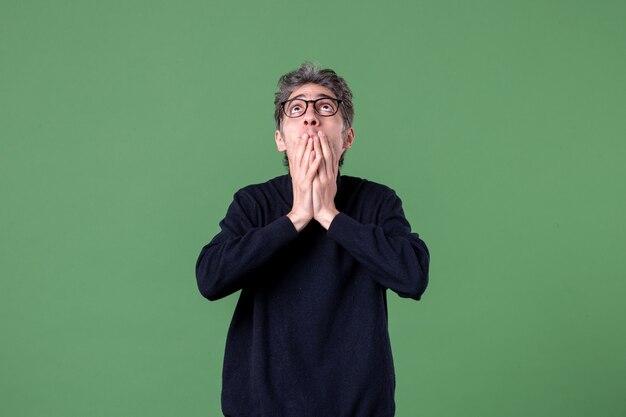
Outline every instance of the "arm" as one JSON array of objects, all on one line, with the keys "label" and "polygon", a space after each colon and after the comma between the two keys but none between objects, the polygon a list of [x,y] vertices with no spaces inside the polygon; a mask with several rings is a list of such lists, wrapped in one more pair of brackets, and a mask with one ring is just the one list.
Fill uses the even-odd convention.
[{"label": "arm", "polygon": [[252,272],[267,263],[276,252],[295,237],[309,222],[313,216],[311,188],[313,179],[322,157],[313,153],[313,139],[304,133],[296,147],[294,155],[289,160],[292,179],[293,201],[292,211],[261,228],[253,219],[257,215],[249,215],[245,212],[255,206],[254,200],[242,192],[236,194],[224,220],[220,224],[222,231],[207,245],[202,249],[196,264],[196,276],[199,289],[203,296],[211,300],[222,298],[242,288],[250,277]]},{"label": "arm", "polygon": [[241,289],[246,283],[253,271],[262,266],[282,247],[297,236],[297,232],[293,224],[287,216],[282,216],[262,227],[258,226],[246,212],[253,204],[252,199],[238,192],[224,219],[220,222],[221,232],[216,235],[209,244],[203,247],[196,262],[196,277],[199,290],[203,296],[210,300],[217,300]]},{"label": "arm", "polygon": [[429,253],[426,245],[415,233],[411,233],[410,226],[403,213],[401,201],[391,190],[382,203],[376,224],[362,224],[344,213],[340,213],[334,217],[328,229],[328,236],[334,240],[370,271],[373,278],[381,285],[394,291],[403,297],[408,297],[419,300],[428,283]]},{"label": "arm", "polygon": [[334,201],[337,192],[336,179],[338,172],[338,157],[325,135],[320,131],[319,142],[314,142],[314,152],[321,152],[324,157],[319,166],[318,173],[313,182],[313,197],[314,217],[328,232],[328,236],[333,239],[371,272],[374,279],[385,288],[390,288],[401,296],[419,300],[428,283],[429,251],[417,234],[411,233],[410,226],[404,215],[401,201],[392,190],[386,189],[385,195],[375,194],[380,200],[376,204],[369,202],[378,212],[375,224],[362,224],[336,209]]}]

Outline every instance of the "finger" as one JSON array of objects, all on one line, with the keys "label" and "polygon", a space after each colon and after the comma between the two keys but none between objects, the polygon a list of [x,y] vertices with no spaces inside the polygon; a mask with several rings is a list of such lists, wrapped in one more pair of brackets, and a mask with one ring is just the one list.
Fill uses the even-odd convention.
[{"label": "finger", "polygon": [[301,168],[302,172],[306,174],[308,170],[311,160],[311,156],[313,153],[313,141],[310,137],[306,142],[306,146],[301,162],[300,170]]},{"label": "finger", "polygon": [[325,157],[321,156],[320,159],[320,163],[319,163],[317,172],[318,176],[322,181],[326,182],[327,178],[327,171],[326,164],[327,166],[327,161]]},{"label": "finger", "polygon": [[329,178],[333,178],[333,168],[335,164],[335,159],[333,149],[330,147],[328,139],[324,133],[320,131],[318,134],[320,136],[320,140],[322,151],[324,155],[324,162],[325,175]]},{"label": "finger", "polygon": [[297,144],[295,157],[296,161],[294,161],[295,165],[300,166],[306,149],[306,145],[308,144],[308,136],[305,132],[301,137]]},{"label": "finger", "polygon": [[321,132],[318,132],[317,141],[318,146],[320,154],[321,154],[321,159],[318,172],[324,177],[326,173],[326,169],[325,166],[327,163],[327,157],[325,153],[324,144],[320,135]]},{"label": "finger", "polygon": [[316,136],[312,140],[313,145],[312,156],[312,162],[309,166],[309,169],[307,173],[307,177],[313,178],[316,174],[319,168],[320,163],[323,162],[323,156],[319,144],[319,140]]},{"label": "finger", "polygon": [[323,159],[320,153],[317,153],[315,158],[311,164],[309,165],[309,169],[307,173],[307,180],[312,181],[318,177],[318,173],[320,169],[320,164],[323,163]]},{"label": "finger", "polygon": [[320,151],[318,142],[316,137],[312,135],[309,139],[310,141],[312,150],[311,151],[311,159],[310,157],[311,162],[314,161],[316,156],[321,153]]},{"label": "finger", "polygon": [[312,135],[313,145],[313,153],[314,151],[316,157],[318,157],[318,156],[323,158],[323,154],[320,143],[319,137],[318,135],[314,135],[313,137]]},{"label": "finger", "polygon": [[[315,160],[316,154],[315,150],[312,148],[310,153],[309,162],[309,166]],[[311,146],[313,146],[312,144]]]},{"label": "finger", "polygon": [[318,153],[321,156],[325,156],[322,154],[322,150],[320,147],[320,141],[319,137],[315,136],[313,136],[313,150],[317,156]]},{"label": "finger", "polygon": [[329,138],[322,132],[320,131],[318,134],[320,138],[320,141],[325,158],[326,159],[330,162],[334,162],[335,157],[334,150],[331,146]]}]

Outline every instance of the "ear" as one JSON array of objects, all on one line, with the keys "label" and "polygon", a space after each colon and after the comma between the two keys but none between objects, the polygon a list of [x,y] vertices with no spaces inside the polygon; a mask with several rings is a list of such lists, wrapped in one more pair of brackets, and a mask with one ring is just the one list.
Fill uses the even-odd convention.
[{"label": "ear", "polygon": [[352,127],[350,127],[347,132],[345,137],[343,140],[343,148],[346,149],[351,148],[355,137],[354,131]]},{"label": "ear", "polygon": [[279,152],[283,152],[286,151],[286,147],[284,141],[280,132],[280,130],[276,130],[275,133],[275,141]]}]

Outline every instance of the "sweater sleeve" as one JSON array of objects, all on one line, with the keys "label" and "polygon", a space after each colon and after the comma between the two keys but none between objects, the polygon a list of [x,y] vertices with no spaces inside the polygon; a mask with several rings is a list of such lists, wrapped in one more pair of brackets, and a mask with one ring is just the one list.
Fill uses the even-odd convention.
[{"label": "sweater sleeve", "polygon": [[429,253],[426,245],[416,233],[411,233],[410,226],[404,215],[401,201],[393,191],[384,198],[379,211],[376,224],[363,224],[344,213],[339,213],[333,220],[328,230],[328,237],[333,239],[371,272],[372,277],[381,285],[392,290],[401,296],[419,300],[428,285]]},{"label": "sweater sleeve", "polygon": [[241,289],[251,277],[251,272],[267,263],[273,254],[298,235],[293,224],[287,216],[282,216],[263,226],[258,225],[258,216],[249,213],[254,211],[254,202],[251,197],[246,196],[238,192],[230,206],[225,217],[220,223],[221,231],[206,245],[202,248],[196,263],[196,278],[200,293],[209,300],[217,300],[233,293]]}]

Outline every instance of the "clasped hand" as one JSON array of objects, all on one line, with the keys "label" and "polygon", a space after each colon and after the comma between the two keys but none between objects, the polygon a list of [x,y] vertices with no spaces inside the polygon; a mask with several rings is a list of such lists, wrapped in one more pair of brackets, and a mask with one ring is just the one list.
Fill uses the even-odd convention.
[{"label": "clasped hand", "polygon": [[316,136],[303,135],[297,145],[292,158],[289,158],[289,166],[292,179],[293,195],[293,203],[292,210],[287,214],[298,231],[302,230],[313,218],[327,230],[334,217],[340,212],[336,209],[334,201],[337,190],[338,158],[324,133],[319,131]]}]

